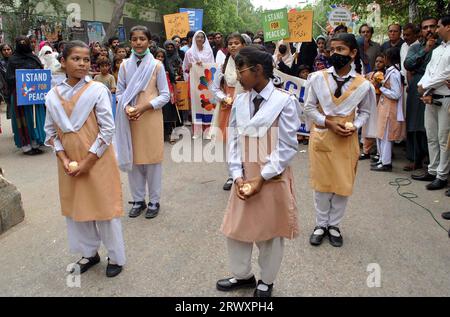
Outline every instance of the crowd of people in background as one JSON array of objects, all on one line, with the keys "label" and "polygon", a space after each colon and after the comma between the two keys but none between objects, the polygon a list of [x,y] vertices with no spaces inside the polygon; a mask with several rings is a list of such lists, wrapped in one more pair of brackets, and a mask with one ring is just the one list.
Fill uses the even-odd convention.
[{"label": "crowd of people in background", "polygon": [[[417,25],[408,22],[405,26],[395,23],[388,26],[387,32],[388,40],[382,43],[373,42],[374,28],[365,22],[359,28],[358,53],[353,64],[356,73],[363,74],[374,86],[377,98],[376,117],[378,127],[369,129],[366,125],[360,130],[361,151],[360,160],[372,159],[371,171],[392,172],[393,145],[400,143],[405,145],[408,164],[402,169],[413,172],[412,179],[431,182],[426,187],[431,190],[445,188],[450,167],[446,148],[448,132],[449,75],[448,70],[448,16],[441,19],[426,17]],[[299,43],[289,43],[282,40],[277,42],[265,42],[263,32],[249,32],[226,35],[220,32],[191,31],[184,35],[177,35],[164,41],[157,35],[152,35],[149,47],[150,51],[164,66],[170,91],[170,101],[163,109],[164,117],[165,139],[174,144],[172,130],[178,126],[191,126],[192,118],[189,110],[177,110],[176,81],[189,81],[189,74],[193,64],[217,63],[221,68],[234,58],[229,49],[237,38],[242,47],[261,44],[273,57],[274,67],[283,73],[306,80],[311,73],[330,68],[330,38],[336,34],[347,33],[347,27],[340,25],[330,34],[321,35],[309,42]],[[0,92],[7,105],[7,118],[11,120],[15,144],[28,156],[42,153],[45,106],[37,104],[29,107],[18,107],[15,98],[15,69],[51,69],[53,86],[66,79],[59,60],[66,42],[51,43],[47,41],[38,42],[35,35],[17,37],[14,46],[6,43],[0,45]],[[102,82],[114,95],[121,63],[133,53],[128,43],[121,43],[117,37],[112,37],[105,43],[95,42],[89,43],[91,63],[90,74],[94,80]],[[230,91],[216,89],[215,93],[218,102],[222,104],[222,111],[231,107],[224,102],[225,97],[230,95]],[[228,75],[228,89],[235,86],[236,78]],[[194,124],[194,138],[202,134],[202,128]],[[228,116],[221,115],[219,125],[226,126]],[[446,84],[441,85],[436,76],[445,77]],[[299,141],[308,144],[308,137],[299,136]],[[224,189],[231,187],[229,178]],[[226,69],[222,69],[222,75],[226,75]],[[221,87],[220,81],[215,87]]]},{"label": "crowd of people in background", "polygon": [[[216,104],[210,134],[232,147],[224,190],[233,189],[222,230],[229,239],[228,246],[235,277],[217,281],[217,289],[227,291],[242,286],[255,286],[255,278],[247,272],[250,264],[253,241],[258,243],[262,265],[266,280],[258,282],[255,296],[269,296],[282,258],[283,238],[297,236],[296,219],[289,201],[295,200],[285,188],[262,184],[273,178],[291,184],[293,179],[288,166],[297,152],[297,141],[308,144],[308,137],[296,135],[301,122],[311,131],[310,158],[311,176],[318,222],[310,238],[311,245],[320,245],[324,236],[328,233],[332,246],[341,247],[343,242],[339,226],[353,188],[358,160],[372,160],[370,170],[374,172],[392,172],[394,155],[409,160],[403,171],[412,172],[411,179],[428,182],[427,191],[447,188],[449,171],[450,45],[450,15],[439,18],[425,17],[419,25],[392,23],[387,30],[388,40],[383,43],[373,42],[374,28],[367,23],[359,26],[359,36],[350,35],[346,26],[340,25],[330,34],[321,35],[309,42],[293,43],[285,41],[265,42],[263,32],[230,33],[193,31],[164,40],[143,26],[135,26],[130,33],[131,46],[112,36],[106,43],[93,42],[88,45],[79,41],[52,43],[37,40],[35,36],[18,36],[13,46],[5,43],[0,45],[0,93],[7,105],[7,118],[11,120],[15,145],[26,155],[40,155],[44,144],[53,146],[67,175],[75,176],[90,169],[99,174],[85,182],[73,177],[70,182],[61,175],[66,190],[73,187],[87,195],[83,202],[95,204],[96,196],[84,191],[87,185],[100,188],[95,178],[105,177],[104,183],[113,182],[117,191],[113,199],[103,192],[112,205],[104,210],[105,215],[113,217],[102,229],[109,238],[111,246],[119,251],[108,265],[107,276],[117,276],[125,262],[120,221],[115,221],[122,209],[118,168],[127,172],[133,199],[129,217],[136,218],[145,209],[147,218],[153,218],[159,213],[164,140],[175,143],[172,131],[178,126],[193,127],[193,138],[204,137],[203,126],[197,123],[190,110],[177,110],[176,82],[189,81],[193,66],[213,63],[219,66],[211,88]],[[237,126],[242,119],[268,127],[276,125],[280,132],[279,162],[258,166],[253,179],[243,179],[243,165],[252,175],[253,162],[241,162],[239,137],[236,133],[228,135],[228,128]],[[52,87],[46,105],[17,106],[15,73],[16,69],[49,69],[52,74]],[[86,98],[85,114],[78,113],[81,134],[89,135],[94,145],[80,152],[71,138],[75,138],[62,112],[70,111],[79,98]],[[305,81],[305,95],[302,101],[281,89],[282,83],[273,82],[273,69]],[[78,215],[75,206],[69,214],[68,229],[72,244],[82,249],[82,237],[91,230],[82,223],[92,215]],[[245,202],[244,185],[248,185],[253,196],[263,189],[268,194],[257,196],[260,206]],[[85,270],[99,262],[98,254],[89,251],[80,262]],[[80,169],[71,172],[66,152],[80,157]],[[282,234],[272,227],[282,210],[284,215]],[[111,171],[110,175],[94,168],[95,160],[101,160]],[[255,224],[250,235],[242,239],[243,224]],[[71,207],[77,204],[68,195],[61,195]],[[110,146],[114,133],[117,163]],[[149,204],[145,202],[146,184],[149,190]],[[393,151],[397,144],[406,151]],[[84,67],[82,77],[75,67]],[[270,236],[263,226],[274,229]],[[115,123],[108,108],[112,104]],[[450,211],[441,216],[450,220]],[[102,104],[94,109],[96,99]],[[261,211],[258,221],[252,218]],[[56,125],[68,131],[55,130]],[[276,197],[285,197],[276,204]],[[81,158],[87,151],[89,158]]]}]

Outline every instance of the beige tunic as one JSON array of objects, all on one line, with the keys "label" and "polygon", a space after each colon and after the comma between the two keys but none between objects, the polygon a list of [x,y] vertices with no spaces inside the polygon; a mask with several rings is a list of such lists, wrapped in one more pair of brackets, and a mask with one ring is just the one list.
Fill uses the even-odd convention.
[{"label": "beige tunic", "polygon": [[[235,184],[233,184],[229,200],[227,206],[221,229],[225,236],[232,239],[247,242],[251,242],[266,241],[276,237],[284,237],[289,239],[293,239],[298,235],[297,208],[294,186],[293,177],[290,167],[287,167],[281,175],[275,177],[265,182],[260,192],[244,201],[239,198],[236,194]],[[243,153],[242,161],[244,173],[244,179],[250,179],[261,175],[261,171],[264,166],[264,162],[259,158],[264,158],[270,154],[275,147],[277,137],[270,134],[273,129],[268,129],[267,134],[261,138],[251,138],[243,135],[241,144],[245,144],[245,149]],[[250,160],[249,147],[250,144],[258,144],[258,161]],[[273,126],[277,126],[277,119]]]},{"label": "beige tunic", "polygon": [[[311,185],[315,191],[330,193],[334,193],[344,196],[351,196],[353,189],[353,185],[355,180],[359,155],[358,135],[355,131],[352,136],[346,137],[341,136],[328,129],[313,124],[310,134],[309,149]],[[352,92],[366,80],[361,76],[357,76],[353,81],[348,89],[339,98],[333,97],[334,103],[338,106],[346,99],[351,97]],[[343,117],[333,116],[326,116],[329,120],[343,124],[346,122],[353,122],[355,117],[355,112],[351,112],[348,116]],[[320,112],[323,112],[320,107],[319,108]]]},{"label": "beige tunic", "polygon": [[[400,141],[404,139],[406,135],[406,128],[405,121],[397,121],[397,105],[398,101],[391,99],[386,96],[382,94],[380,97],[378,104],[377,123],[377,139],[384,139],[386,128],[388,125],[387,137],[388,141]],[[388,81],[383,85],[390,90],[390,85]]]},{"label": "beige tunic", "polygon": [[[99,158],[89,172],[76,177],[72,177],[65,174],[64,166],[60,160],[57,160],[60,198],[62,214],[77,222],[88,221],[99,221],[110,220],[123,215],[121,183],[119,172],[112,145],[110,145],[101,158]],[[93,109],[88,118],[80,130],[74,133],[64,133],[55,125],[60,140],[69,159],[75,161],[80,162],[88,155],[90,147],[95,141],[99,132],[95,111]],[[86,84],[69,100],[63,99],[56,90],[59,99],[69,118],[79,98],[82,94],[91,84]]]},{"label": "beige tunic", "polygon": [[[164,147],[163,124],[163,118],[162,109],[153,109],[143,113],[139,120],[135,121],[130,121],[130,126],[133,150],[133,164],[154,164],[161,163],[163,160]],[[150,101],[157,97],[159,93],[157,86],[157,75],[161,68],[161,64],[158,64],[146,89],[139,94],[137,100],[137,104],[150,104]]]}]

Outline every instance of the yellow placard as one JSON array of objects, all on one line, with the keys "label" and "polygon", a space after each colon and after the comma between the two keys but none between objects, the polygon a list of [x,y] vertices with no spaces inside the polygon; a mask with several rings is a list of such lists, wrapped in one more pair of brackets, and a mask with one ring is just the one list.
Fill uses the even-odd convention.
[{"label": "yellow placard", "polygon": [[290,37],[284,41],[291,42],[312,42],[313,16],[313,10],[306,10],[304,11],[296,11],[288,12],[288,16],[289,30]]},{"label": "yellow placard", "polygon": [[175,34],[181,37],[185,37],[190,30],[189,21],[189,13],[185,12],[183,13],[178,13],[174,14],[164,15],[164,22],[166,34],[167,39],[171,39]]},{"label": "yellow placard", "polygon": [[178,110],[188,110],[190,109],[189,98],[189,86],[187,81],[177,81],[175,85],[175,89],[176,97],[177,102],[176,103]]}]

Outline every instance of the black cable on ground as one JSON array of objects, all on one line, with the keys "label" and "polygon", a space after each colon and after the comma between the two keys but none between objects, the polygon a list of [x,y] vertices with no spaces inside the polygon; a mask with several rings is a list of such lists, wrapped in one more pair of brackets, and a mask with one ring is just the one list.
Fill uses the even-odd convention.
[{"label": "black cable on ground", "polygon": [[[410,179],[406,178],[395,178],[394,181],[389,181],[389,185],[398,187],[396,189],[396,190],[399,196],[400,196],[406,199],[412,203],[422,208],[428,212],[436,223],[444,230],[445,230],[448,234],[449,230],[447,229],[438,221],[437,220],[433,214],[429,209],[414,201],[415,198],[418,198],[418,195],[414,193],[410,192],[405,192],[401,193],[400,190],[401,187],[408,186],[412,183]],[[450,233],[449,232],[449,237],[450,237]]]}]

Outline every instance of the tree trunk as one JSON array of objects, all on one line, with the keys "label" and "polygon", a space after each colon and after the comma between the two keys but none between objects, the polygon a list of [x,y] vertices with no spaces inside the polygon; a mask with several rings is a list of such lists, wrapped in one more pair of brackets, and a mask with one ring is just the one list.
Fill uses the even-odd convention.
[{"label": "tree trunk", "polygon": [[106,40],[107,40],[115,34],[118,26],[123,15],[123,13],[124,7],[127,1],[125,0],[115,0],[115,4],[112,16],[111,21],[106,32],[105,39]]},{"label": "tree trunk", "polygon": [[418,0],[409,0],[409,22],[413,23],[413,22],[417,21],[419,17],[418,10]]}]

